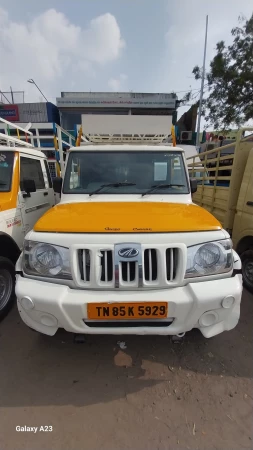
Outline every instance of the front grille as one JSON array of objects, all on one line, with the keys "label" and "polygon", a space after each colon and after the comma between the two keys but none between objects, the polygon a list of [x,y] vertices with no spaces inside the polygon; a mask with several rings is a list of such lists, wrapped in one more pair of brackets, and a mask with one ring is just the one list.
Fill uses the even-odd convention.
[{"label": "front grille", "polygon": [[[163,245],[157,245],[157,248],[145,245],[128,243],[111,245],[106,248],[102,248],[98,245],[91,245],[90,248],[76,249],[77,258],[76,259],[78,270],[75,277],[75,281],[79,287],[83,287],[89,289],[151,289],[166,288],[177,285],[184,280],[184,258],[186,258],[186,251],[180,243],[177,247],[170,247]],[[133,250],[133,256],[129,255],[129,250]]]}]

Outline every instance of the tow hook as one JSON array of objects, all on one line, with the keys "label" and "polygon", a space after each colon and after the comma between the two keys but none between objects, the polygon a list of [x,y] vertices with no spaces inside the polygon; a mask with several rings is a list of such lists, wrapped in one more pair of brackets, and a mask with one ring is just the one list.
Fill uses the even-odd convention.
[{"label": "tow hook", "polygon": [[171,339],[173,343],[178,343],[182,342],[185,335],[185,332],[181,333],[178,333],[180,334],[174,335],[172,336]]},{"label": "tow hook", "polygon": [[74,343],[81,344],[86,342],[87,340],[86,335],[84,334],[75,334],[74,337]]}]

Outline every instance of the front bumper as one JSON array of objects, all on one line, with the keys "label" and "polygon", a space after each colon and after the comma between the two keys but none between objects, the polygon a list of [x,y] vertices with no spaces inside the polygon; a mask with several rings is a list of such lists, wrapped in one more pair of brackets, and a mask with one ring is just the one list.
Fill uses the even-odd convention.
[{"label": "front bumper", "polygon": [[[190,283],[186,286],[160,290],[140,291],[105,291],[75,290],[65,286],[29,279],[17,274],[16,290],[18,309],[22,319],[28,326],[42,333],[53,336],[59,328],[63,328],[67,331],[75,333],[92,334],[106,334],[175,335],[189,331],[193,328],[199,328],[203,335],[208,338],[235,327],[239,321],[242,289],[242,278],[240,274],[229,278],[217,280]],[[103,322],[98,326],[92,327],[87,325],[87,303],[122,302],[148,302],[160,301],[168,302],[168,318],[172,318],[172,323],[165,326],[149,326],[145,323],[141,326],[136,326],[133,319],[131,326],[126,328],[121,326],[110,328],[103,326]],[[29,297],[33,302],[23,301],[24,297]],[[224,302],[225,297],[230,300]]]}]

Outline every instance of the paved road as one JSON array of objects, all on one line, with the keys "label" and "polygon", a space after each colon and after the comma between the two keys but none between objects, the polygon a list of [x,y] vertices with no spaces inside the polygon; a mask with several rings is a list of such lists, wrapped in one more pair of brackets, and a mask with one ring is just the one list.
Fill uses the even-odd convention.
[{"label": "paved road", "polygon": [[[253,449],[252,422],[253,391],[252,374],[252,349],[253,297],[244,291],[241,320],[236,329],[206,341],[197,331],[190,332],[182,343],[173,345],[167,337],[125,337],[127,349],[121,350],[117,344],[118,338],[113,336],[90,336],[86,344],[74,344],[71,335],[61,331],[53,338],[40,335],[31,331],[21,322],[15,308],[0,326],[0,450],[80,450],[122,450],[215,449]],[[17,432],[15,426],[51,426],[53,431]]]}]

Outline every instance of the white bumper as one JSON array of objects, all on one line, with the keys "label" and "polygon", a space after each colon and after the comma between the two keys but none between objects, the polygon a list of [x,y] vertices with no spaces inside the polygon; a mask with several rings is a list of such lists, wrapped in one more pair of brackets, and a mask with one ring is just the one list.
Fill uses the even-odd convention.
[{"label": "white bumper", "polygon": [[[174,335],[188,331],[194,328],[199,328],[203,335],[208,338],[235,327],[239,320],[242,289],[242,279],[240,275],[224,279],[191,283],[183,287],[178,287],[169,289],[144,291],[95,291],[70,289],[66,286],[33,280],[17,275],[16,292],[19,312],[24,322],[31,328],[48,335],[54,335],[59,328],[63,328],[67,331],[75,333],[92,334],[126,334]],[[168,318],[174,319],[170,325],[162,326],[152,326],[144,325],[140,327],[132,326],[127,328],[119,326],[113,328],[103,327],[103,322],[95,327],[87,326],[87,303],[122,302],[148,302],[160,301],[168,302]],[[22,299],[25,295],[32,300],[34,306],[30,310]],[[223,302],[226,297],[230,297],[228,301]],[[232,305],[227,307],[232,301]]]}]

